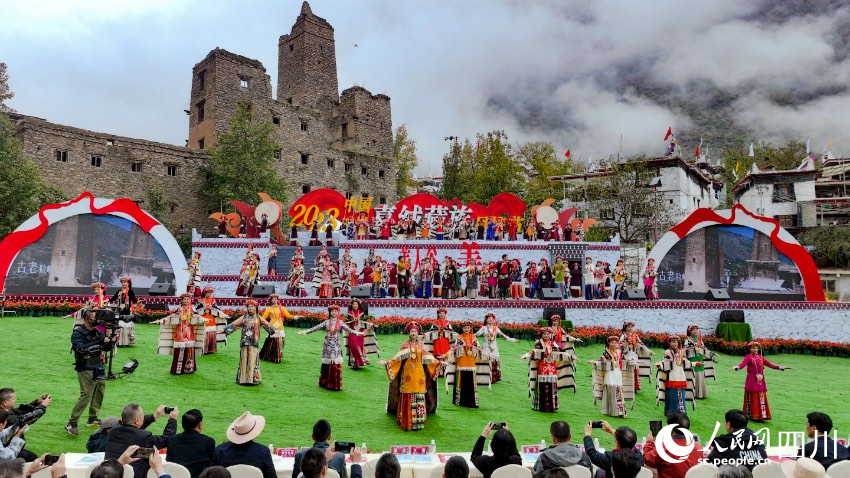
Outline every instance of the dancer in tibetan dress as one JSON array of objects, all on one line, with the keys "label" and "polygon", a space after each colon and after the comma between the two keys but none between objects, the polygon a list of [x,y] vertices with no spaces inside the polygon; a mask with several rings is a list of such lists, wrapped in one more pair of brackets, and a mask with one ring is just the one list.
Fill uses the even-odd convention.
[{"label": "dancer in tibetan dress", "polygon": [[634,322],[626,321],[623,325],[621,334],[619,338],[623,360],[636,366],[637,370],[635,374],[634,390],[638,392],[641,388],[640,380],[646,378],[651,381],[652,371],[652,366],[651,357],[654,353],[645,346],[635,328]]},{"label": "dancer in tibetan dress", "polygon": [[364,335],[364,332],[356,332],[346,325],[340,316],[340,307],[332,303],[328,308],[328,319],[307,330],[298,331],[299,335],[309,334],[324,328],[326,332],[321,357],[322,364],[319,382],[319,386],[328,390],[337,391],[342,390],[342,378],[341,369],[342,357],[340,333],[343,329],[350,334]]},{"label": "dancer in tibetan dress", "polygon": [[626,402],[631,401],[633,408],[634,400],[633,376],[636,366],[623,360],[619,342],[617,336],[611,336],[606,339],[606,348],[598,361],[588,361],[593,367],[593,393],[594,405],[601,401],[601,413],[608,416],[623,417],[627,416]]},{"label": "dancer in tibetan dress", "polygon": [[559,389],[572,388],[575,393],[574,364],[576,358],[573,354],[560,350],[559,344],[554,338],[554,331],[549,327],[541,328],[541,339],[536,341],[531,351],[521,356],[523,360],[530,359],[528,377],[529,395],[532,399],[532,407],[533,411],[554,412],[559,409]]},{"label": "dancer in tibetan dress", "polygon": [[453,403],[456,405],[471,408],[478,408],[479,404],[478,387],[485,384],[489,389],[491,376],[489,359],[489,355],[484,349],[480,347],[473,331],[474,323],[470,320],[466,320],[461,323],[462,333],[458,335],[456,340],[446,357],[448,364],[446,375],[446,389],[452,391]]},{"label": "dancer in tibetan dress", "polygon": [[217,343],[221,341],[226,343],[226,337],[222,331],[227,324],[228,315],[223,312],[217,305],[214,296],[214,288],[211,286],[206,286],[203,290],[203,296],[195,302],[195,312],[205,320],[204,349],[204,355],[217,353]]},{"label": "dancer in tibetan dress", "polygon": [[757,342],[752,342],[748,345],[750,352],[739,365],[734,366],[733,370],[737,371],[746,368],[747,376],[745,381],[743,410],[749,419],[756,421],[763,421],[772,419],[767,394],[767,388],[764,373],[766,367],[783,371],[792,368],[790,367],[772,364],[762,354],[761,345]]},{"label": "dancer in tibetan dress", "polygon": [[347,314],[345,316],[346,325],[352,330],[364,333],[345,334],[348,361],[348,365],[356,369],[365,365],[369,365],[368,354],[376,354],[380,357],[380,351],[377,342],[373,324],[367,320],[374,317],[365,315],[361,306],[361,301],[357,298],[352,298],[349,303]]},{"label": "dancer in tibetan dress", "polygon": [[474,334],[482,338],[481,346],[490,355],[491,377],[491,383],[496,383],[501,381],[501,374],[499,350],[497,340],[499,336],[510,342],[518,342],[518,340],[507,336],[500,328],[494,312],[488,312],[485,316],[485,320],[483,326]]},{"label": "dancer in tibetan dress", "polygon": [[284,307],[280,303],[278,294],[270,294],[269,299],[270,305],[264,309],[262,316],[276,332],[267,337],[260,352],[260,359],[274,363],[281,363],[285,342],[285,338],[284,321],[298,319],[299,317],[292,314]]},{"label": "dancer in tibetan dress", "polygon": [[176,375],[190,374],[195,372],[197,368],[196,357],[203,354],[205,331],[205,320],[194,311],[191,303],[192,295],[188,292],[181,295],[181,305],[172,314],[151,323],[161,324],[160,330],[159,349],[160,354],[172,354],[173,358],[170,373]]},{"label": "dancer in tibetan dress", "polygon": [[271,335],[275,335],[276,331],[266,320],[259,316],[257,300],[246,300],[246,313],[227,326],[224,330],[227,335],[233,333],[237,328],[241,328],[239,365],[236,378],[236,384],[249,386],[258,385],[262,382],[260,367],[259,349],[260,329],[264,329]]},{"label": "dancer in tibetan dress", "polygon": [[693,363],[694,381],[694,399],[703,399],[707,397],[707,378],[715,379],[714,363],[715,359],[715,354],[709,350],[704,344],[699,326],[694,324],[687,327],[687,333],[683,345],[686,358]]},{"label": "dancer in tibetan dress", "polygon": [[693,364],[687,359],[681,346],[681,340],[678,336],[672,335],[667,339],[668,347],[664,354],[662,361],[656,363],[657,372],[656,379],[657,392],[656,397],[656,405],[663,400],[665,404],[664,416],[673,411],[680,412],[687,415],[687,404],[689,400],[694,407],[694,383]]},{"label": "dancer in tibetan dress", "polygon": [[409,339],[401,344],[400,350],[392,360],[378,362],[386,367],[389,382],[387,401],[387,413],[395,413],[400,427],[407,431],[424,429],[428,413],[435,413],[437,408],[437,375],[442,363],[428,352],[421,340],[421,330],[418,324],[411,322],[405,327]]}]

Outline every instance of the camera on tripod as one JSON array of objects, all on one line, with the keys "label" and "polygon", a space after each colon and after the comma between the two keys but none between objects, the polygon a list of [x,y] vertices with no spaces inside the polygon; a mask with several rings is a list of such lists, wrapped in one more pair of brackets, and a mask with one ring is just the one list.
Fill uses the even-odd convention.
[{"label": "camera on tripod", "polygon": [[94,318],[94,324],[103,326],[109,329],[117,329],[119,326],[119,316],[113,309],[92,309],[95,315]]}]

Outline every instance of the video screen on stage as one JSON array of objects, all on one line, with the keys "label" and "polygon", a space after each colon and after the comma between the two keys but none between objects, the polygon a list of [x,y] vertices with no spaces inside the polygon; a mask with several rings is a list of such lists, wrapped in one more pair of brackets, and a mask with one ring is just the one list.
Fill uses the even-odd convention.
[{"label": "video screen on stage", "polygon": [[68,218],[51,225],[42,237],[22,250],[11,265],[6,283],[6,294],[92,294],[91,284],[96,281],[104,282],[110,295],[120,286],[119,277],[129,276],[136,293],[143,293],[155,282],[174,282],[173,268],[164,250],[152,235],[145,233],[135,222],[116,216],[85,214]]},{"label": "video screen on stage", "polygon": [[730,296],[749,297],[782,295],[797,296],[804,293],[800,272],[792,260],[777,250],[768,236],[751,228],[742,226],[711,226],[693,232],[677,243],[667,254],[658,267],[657,285],[660,296],[666,298],[682,298],[686,295],[703,294],[710,289],[723,289],[729,291]]}]

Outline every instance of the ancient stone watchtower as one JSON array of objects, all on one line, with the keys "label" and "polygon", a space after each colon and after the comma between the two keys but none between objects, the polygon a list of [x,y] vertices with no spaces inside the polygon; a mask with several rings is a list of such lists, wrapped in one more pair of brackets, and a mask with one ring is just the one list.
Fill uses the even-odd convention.
[{"label": "ancient stone watchtower", "polygon": [[329,100],[334,102],[338,101],[339,95],[334,34],[334,29],[326,20],[313,14],[309,5],[305,0],[298,17],[289,34],[280,35],[278,46],[278,74],[277,97],[279,101],[294,105],[316,107]]}]

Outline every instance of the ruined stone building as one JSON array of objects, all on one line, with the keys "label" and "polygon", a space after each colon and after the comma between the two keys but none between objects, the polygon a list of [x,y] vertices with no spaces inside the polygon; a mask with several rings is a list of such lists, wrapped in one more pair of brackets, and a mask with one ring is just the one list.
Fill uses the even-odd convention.
[{"label": "ruined stone building", "polygon": [[211,231],[214,226],[200,194],[201,180],[197,171],[207,158],[204,150],[215,144],[216,136],[228,129],[239,101],[248,100],[257,119],[274,123],[273,138],[280,148],[275,173],[285,178],[290,186],[289,202],[314,189],[331,187],[350,197],[373,196],[375,205],[395,202],[395,181],[397,170],[392,154],[392,127],[390,98],[382,94],[374,95],[358,85],[338,93],[334,29],[326,20],[314,14],[305,1],[290,33],[280,36],[278,43],[278,65],[277,98],[273,97],[270,75],[259,61],[216,48],[193,67],[190,97],[188,146],[184,147],[84,130],[25,115],[13,115],[24,154],[35,162],[46,179],[57,185],[71,198],[87,190],[99,197],[127,197],[140,202],[143,209],[149,185],[159,185],[165,192],[172,209],[162,221]]}]

